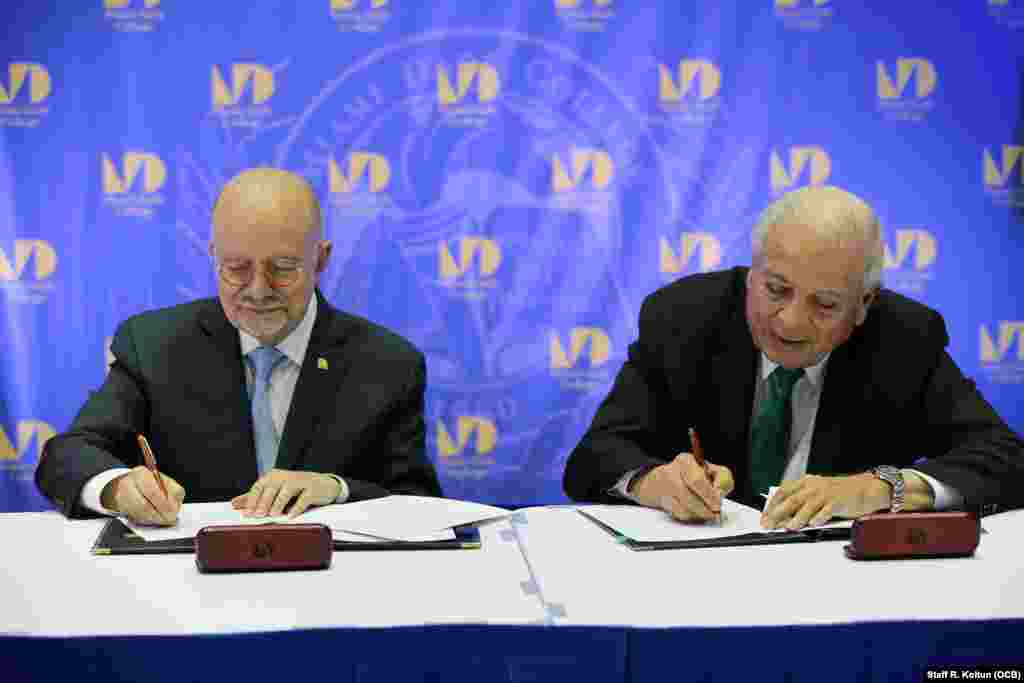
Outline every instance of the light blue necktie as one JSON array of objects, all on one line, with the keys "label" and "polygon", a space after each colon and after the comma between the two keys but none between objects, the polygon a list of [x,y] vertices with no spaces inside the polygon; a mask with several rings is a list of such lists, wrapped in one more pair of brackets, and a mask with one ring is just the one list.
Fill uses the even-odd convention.
[{"label": "light blue necktie", "polygon": [[251,406],[258,470],[260,476],[272,469],[276,461],[279,442],[279,436],[273,421],[269,389],[269,380],[275,368],[287,357],[274,346],[261,346],[248,353],[247,358],[251,364],[254,374],[251,395]]}]

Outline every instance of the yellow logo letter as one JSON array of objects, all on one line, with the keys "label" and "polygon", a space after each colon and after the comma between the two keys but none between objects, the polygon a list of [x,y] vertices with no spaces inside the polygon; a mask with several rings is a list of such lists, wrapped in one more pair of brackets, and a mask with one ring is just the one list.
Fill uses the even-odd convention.
[{"label": "yellow logo letter", "polygon": [[[1009,181],[1014,169],[1024,154],[1024,146],[1014,145],[1003,145],[1001,163],[997,166],[988,149],[984,150],[983,167],[984,179],[985,184],[990,187],[1001,187],[1006,185]],[[1021,172],[1021,185],[1024,186],[1024,172]]]},{"label": "yellow logo letter", "polygon": [[464,98],[475,79],[477,81],[478,103],[485,103],[494,100],[497,96],[499,88],[499,79],[497,71],[490,65],[483,63],[460,63],[457,67],[457,88],[453,88],[447,72],[443,66],[438,65],[436,70],[437,78],[438,98],[442,105],[449,106],[456,104]]},{"label": "yellow logo letter", "polygon": [[487,418],[476,416],[458,416],[457,421],[457,441],[453,440],[441,420],[437,420],[437,451],[444,458],[460,455],[468,444],[472,433],[476,433],[475,452],[480,455],[486,454],[493,450],[497,441],[497,432],[495,424]]},{"label": "yellow logo letter", "polygon": [[128,192],[141,169],[143,173],[143,188],[146,193],[154,193],[162,187],[166,179],[166,168],[162,160],[154,154],[135,151],[128,151],[123,156],[122,163],[124,172],[123,176],[106,153],[102,156],[102,177],[104,194],[123,194]]},{"label": "yellow logo letter", "polygon": [[823,185],[831,173],[831,160],[823,148],[815,146],[795,146],[790,149],[788,169],[776,152],[772,152],[770,159],[771,185],[773,190],[777,192],[791,188],[796,184],[806,166],[810,163],[810,185]]}]

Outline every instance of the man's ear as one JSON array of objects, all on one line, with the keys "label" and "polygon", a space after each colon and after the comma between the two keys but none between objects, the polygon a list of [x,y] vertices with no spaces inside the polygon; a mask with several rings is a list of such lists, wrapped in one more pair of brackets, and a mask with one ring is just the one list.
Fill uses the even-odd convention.
[{"label": "man's ear", "polygon": [[328,262],[332,249],[332,243],[328,240],[324,240],[319,243],[318,247],[316,267],[316,273],[319,274],[323,272]]},{"label": "man's ear", "polygon": [[859,303],[857,315],[856,325],[861,325],[864,321],[871,306],[877,298],[880,288],[877,286],[864,293]]}]

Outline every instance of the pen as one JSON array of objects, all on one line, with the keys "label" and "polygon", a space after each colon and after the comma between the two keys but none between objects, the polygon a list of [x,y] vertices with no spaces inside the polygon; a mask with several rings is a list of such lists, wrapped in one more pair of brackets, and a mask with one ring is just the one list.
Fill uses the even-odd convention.
[{"label": "pen", "polygon": [[138,433],[137,439],[145,461],[145,465],[153,475],[165,497],[169,498],[169,496],[157,467],[156,459],[150,446],[144,435]]},{"label": "pen", "polygon": [[[710,479],[711,475],[707,465],[703,450],[696,432],[695,428],[690,427],[688,431],[691,441],[694,458],[697,463],[703,470],[706,476]],[[722,520],[721,512],[716,512],[720,523]]]},{"label": "pen", "polygon": [[696,432],[694,428],[690,427],[688,431],[693,448],[693,455],[698,465],[707,472],[707,467],[705,457]]}]

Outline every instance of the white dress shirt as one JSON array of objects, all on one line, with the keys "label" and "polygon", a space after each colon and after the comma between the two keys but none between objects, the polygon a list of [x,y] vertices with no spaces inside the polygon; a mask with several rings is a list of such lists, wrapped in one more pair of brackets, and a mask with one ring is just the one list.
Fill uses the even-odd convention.
[{"label": "white dress shirt", "polygon": [[[278,434],[282,434],[310,339],[318,308],[317,297],[313,295],[298,326],[275,347],[288,358],[276,367],[271,375],[268,390],[270,397],[272,418]],[[83,488],[79,502],[85,507],[98,513],[112,515],[116,513],[103,507],[101,503],[101,494],[107,483],[131,470],[127,468],[115,468],[103,472],[89,479]],[[244,361],[246,355],[262,344],[255,338],[239,329],[239,335],[248,392],[251,394],[254,373],[249,363]],[[341,491],[335,502],[343,502],[348,498],[349,490],[347,483],[340,477],[331,475],[341,485]]]},{"label": "white dress shirt", "polygon": [[[810,454],[812,438],[829,356],[825,356],[818,364],[805,368],[805,373],[794,385],[791,401],[791,415],[790,436],[787,453],[787,462],[783,475],[783,481],[797,480],[806,474]],[[962,498],[959,492],[924,473],[910,468],[902,471],[913,471],[924,479],[931,487],[934,493],[936,510],[945,510],[955,508],[961,504]],[[767,379],[778,365],[761,353],[757,384],[751,411],[752,416],[767,390]],[[638,470],[630,470],[613,487],[614,493],[638,502],[628,491],[629,483]]]}]

